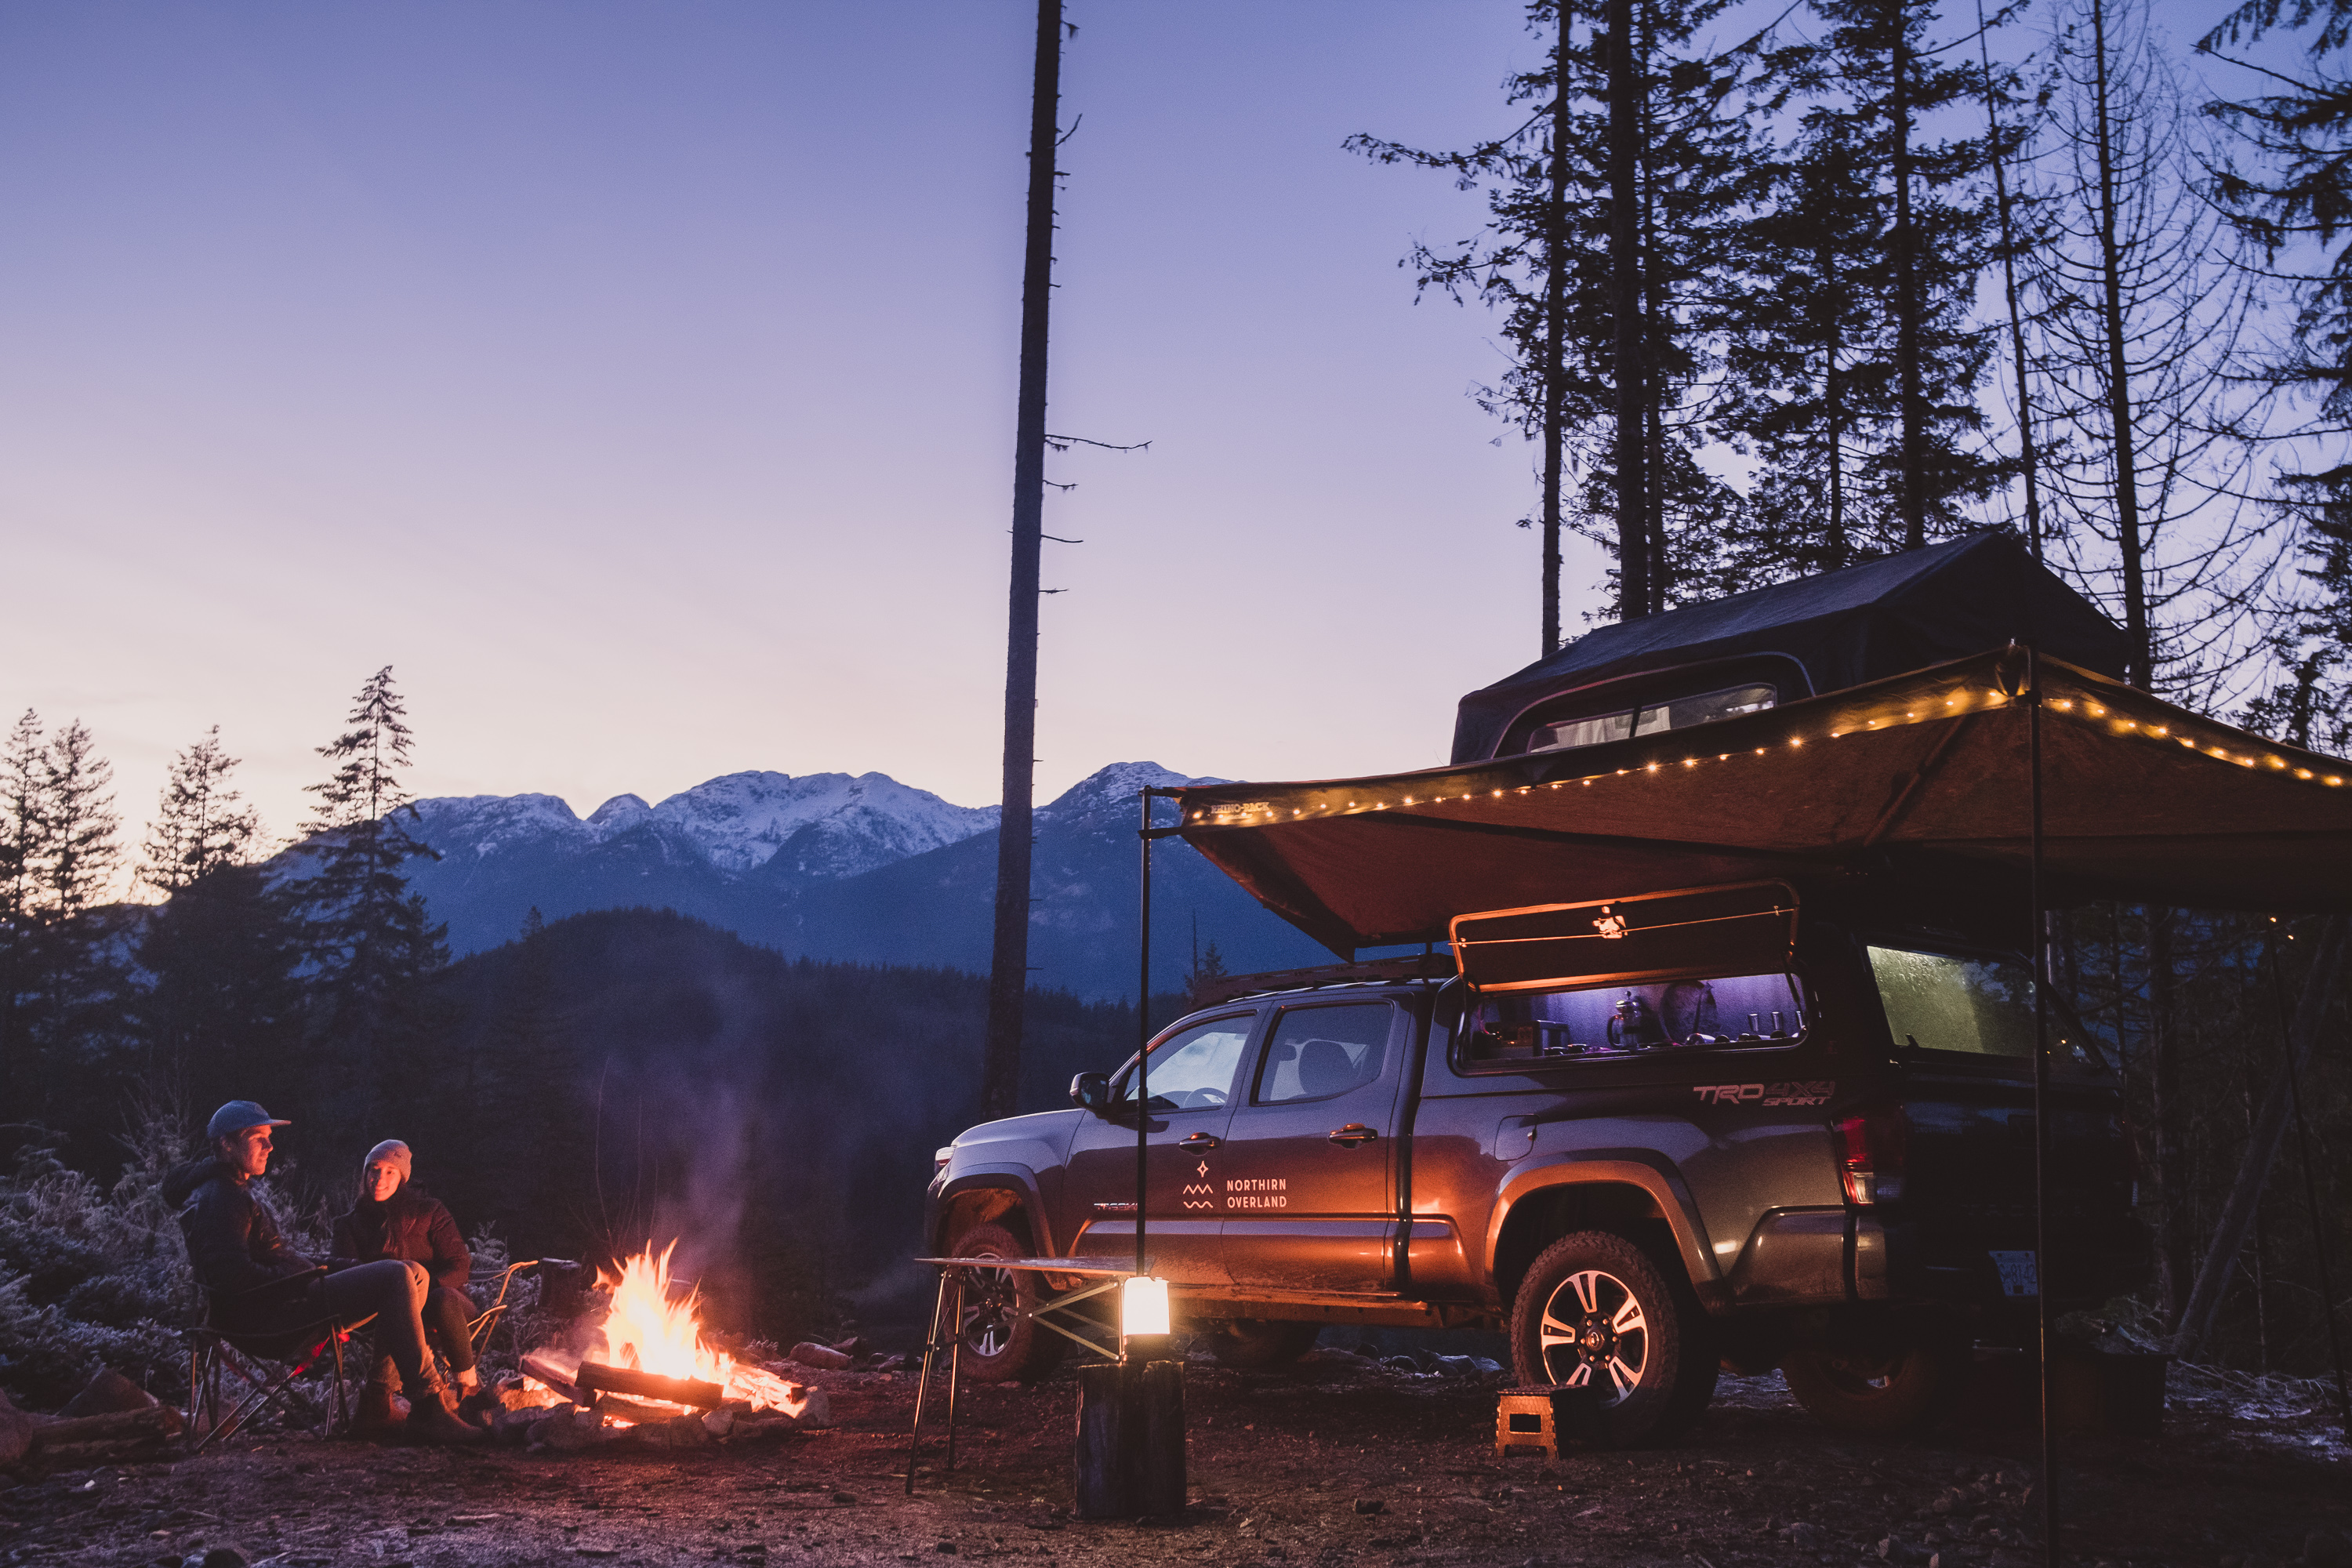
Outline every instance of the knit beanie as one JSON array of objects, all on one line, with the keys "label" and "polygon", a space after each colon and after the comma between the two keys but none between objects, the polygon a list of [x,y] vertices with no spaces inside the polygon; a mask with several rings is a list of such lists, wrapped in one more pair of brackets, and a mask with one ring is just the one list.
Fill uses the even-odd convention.
[{"label": "knit beanie", "polygon": [[398,1172],[404,1185],[411,1180],[413,1173],[413,1155],[405,1142],[395,1140],[385,1140],[373,1148],[362,1161],[362,1179],[369,1168],[380,1163],[390,1165]]}]

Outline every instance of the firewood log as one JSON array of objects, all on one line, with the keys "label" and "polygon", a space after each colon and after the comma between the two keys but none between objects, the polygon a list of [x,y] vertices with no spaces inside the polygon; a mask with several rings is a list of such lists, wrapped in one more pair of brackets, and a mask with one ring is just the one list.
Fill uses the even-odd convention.
[{"label": "firewood log", "polygon": [[672,1378],[583,1360],[574,1381],[582,1390],[618,1394],[641,1399],[660,1400],[701,1410],[715,1408],[726,1400],[725,1391],[719,1384],[690,1379]]}]

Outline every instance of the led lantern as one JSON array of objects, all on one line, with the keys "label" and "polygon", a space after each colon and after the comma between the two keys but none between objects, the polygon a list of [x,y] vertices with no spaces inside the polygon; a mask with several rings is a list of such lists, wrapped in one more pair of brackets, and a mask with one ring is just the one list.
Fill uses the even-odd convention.
[{"label": "led lantern", "polygon": [[1130,1277],[1121,1282],[1121,1327],[1123,1338],[1150,1335],[1167,1335],[1171,1331],[1168,1283],[1163,1278]]}]

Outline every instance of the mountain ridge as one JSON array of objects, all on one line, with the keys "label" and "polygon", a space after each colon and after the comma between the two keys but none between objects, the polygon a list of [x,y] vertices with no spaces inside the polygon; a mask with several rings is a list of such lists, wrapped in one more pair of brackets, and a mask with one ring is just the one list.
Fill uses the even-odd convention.
[{"label": "mountain ridge", "polygon": [[[635,795],[614,795],[584,818],[553,795],[430,797],[417,802],[411,833],[440,858],[411,864],[410,878],[461,957],[512,937],[531,908],[551,920],[599,909],[670,908],[791,956],[850,962],[923,963],[984,973],[991,958],[998,807],[963,807],[878,773],[803,775],[750,771],[721,775],[650,805]],[[1134,994],[1139,892],[1135,797],[1139,787],[1206,783],[1149,762],[1123,762],[1099,769],[1035,811],[1032,932],[1033,983],[1101,1000]],[[1182,922],[1160,939],[1181,961],[1155,968],[1153,988],[1179,989],[1196,929],[1234,971],[1296,966],[1329,956],[1176,840],[1155,851],[1155,925]],[[1172,821],[1172,805],[1158,802],[1159,818]]]}]

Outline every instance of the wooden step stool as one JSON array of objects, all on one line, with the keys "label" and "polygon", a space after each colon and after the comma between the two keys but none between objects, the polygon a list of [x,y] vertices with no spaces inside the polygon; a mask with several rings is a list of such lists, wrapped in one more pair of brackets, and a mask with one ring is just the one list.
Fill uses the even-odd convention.
[{"label": "wooden step stool", "polygon": [[1568,1440],[1596,1444],[1603,1436],[1604,1419],[1597,1388],[1540,1385],[1506,1389],[1498,1394],[1496,1448],[1498,1458],[1532,1449],[1555,1461]]}]

